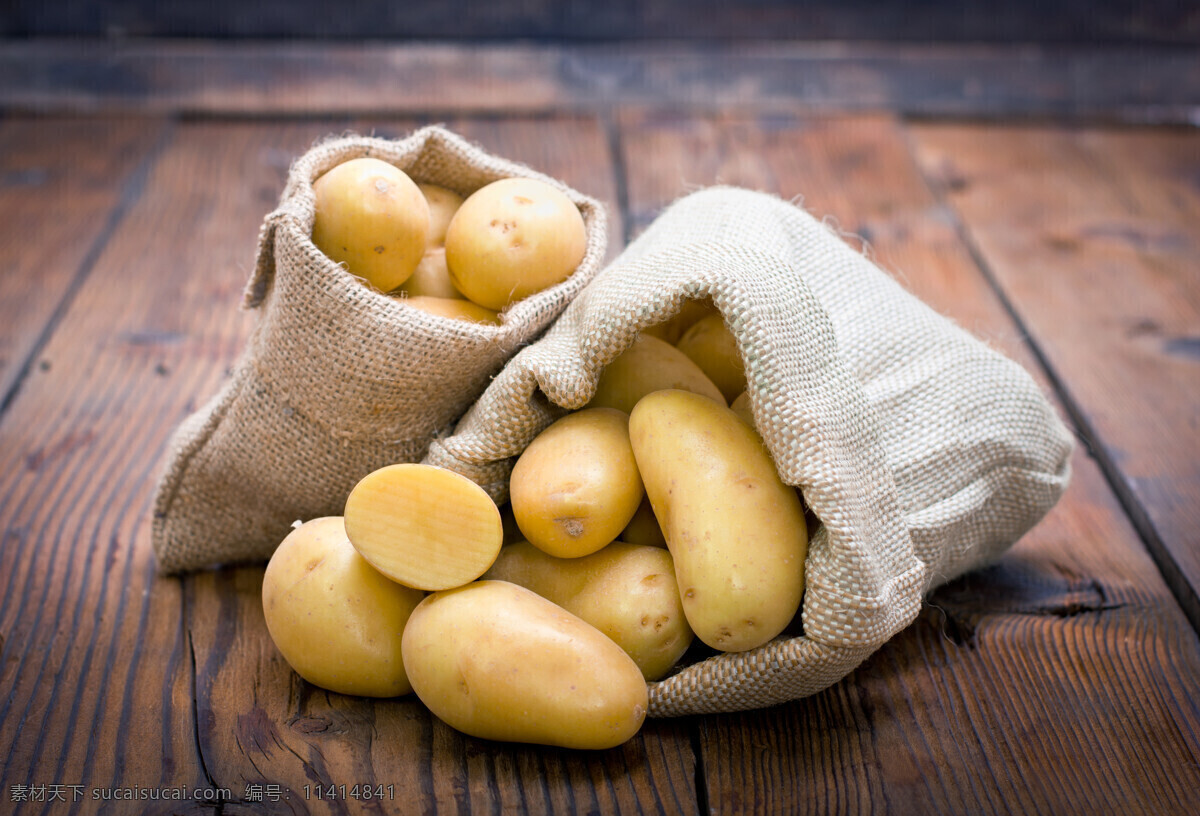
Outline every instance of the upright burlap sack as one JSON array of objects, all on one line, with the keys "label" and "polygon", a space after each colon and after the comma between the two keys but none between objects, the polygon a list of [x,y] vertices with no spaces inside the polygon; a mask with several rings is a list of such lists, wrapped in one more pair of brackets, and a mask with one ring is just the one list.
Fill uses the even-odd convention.
[{"label": "upright burlap sack", "polygon": [[[160,569],[168,573],[268,558],[295,520],[341,514],[348,493],[360,478],[385,464],[420,461],[435,433],[448,431],[513,353],[544,330],[597,272],[606,250],[606,217],[600,203],[524,166],[492,156],[445,129],[428,126],[399,141],[353,136],[323,142],[293,164],[279,207],[264,219],[255,269],[245,292],[245,306],[258,312],[257,326],[225,386],[210,402],[184,422],[174,435],[156,499],[152,538]],[[585,259],[568,280],[511,306],[498,328],[434,316],[371,289],[321,253],[311,241],[315,202],[312,181],[336,164],[367,155],[395,163],[417,181],[443,185],[465,196],[496,179],[517,176],[539,178],[564,191],[582,212],[587,232]]]},{"label": "upright burlap sack", "polygon": [[663,716],[759,708],[812,694],[838,681],[916,616],[925,591],[995,558],[1040,519],[1057,500],[1067,484],[1072,438],[1025,370],[927,307],[813,217],[775,196],[717,187],[678,200],[579,295],[544,337],[515,356],[458,425],[454,434],[434,442],[425,461],[463,472],[503,500],[513,458],[564,409],[579,409],[592,397],[601,369],[632,343],[640,330],[677,314],[685,299],[710,296],[739,342],[755,421],[784,481],[799,487],[823,526],[810,543],[800,637],[782,637],[752,651],[713,656],[650,685],[650,715]]}]

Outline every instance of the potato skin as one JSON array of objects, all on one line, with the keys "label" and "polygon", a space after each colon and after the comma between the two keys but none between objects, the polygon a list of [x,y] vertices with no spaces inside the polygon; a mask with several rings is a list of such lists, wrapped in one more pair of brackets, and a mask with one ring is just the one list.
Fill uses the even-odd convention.
[{"label": "potato skin", "polygon": [[349,544],[342,517],[326,517],[308,521],[288,535],[274,553],[266,569],[261,592],[267,628],[280,653],[300,676],[316,686],[340,693],[376,697],[394,697],[412,692],[402,661],[401,634],[411,613],[425,594],[392,582],[369,565]]},{"label": "potato skin", "polygon": [[497,313],[464,299],[439,297],[424,295],[416,295],[401,299],[403,302],[428,313],[438,315],[452,319],[489,325],[500,325],[500,319]]},{"label": "potato skin", "polygon": [[418,183],[418,187],[426,200],[430,213],[430,230],[426,244],[431,247],[443,247],[447,229],[454,215],[463,202],[463,197],[456,192],[440,185],[425,183]]},{"label": "potato skin", "polygon": [[389,292],[405,282],[413,273],[424,254],[430,228],[429,207],[418,186],[402,170],[382,160],[368,157],[349,160],[332,168],[314,182],[316,213],[312,235],[313,243],[334,262],[343,263],[351,274],[365,280],[381,292]]},{"label": "potato skin", "polygon": [[648,498],[644,498],[627,526],[617,538],[627,543],[666,548],[666,541]]},{"label": "potato skin", "polygon": [[700,319],[688,329],[675,346],[696,363],[721,392],[727,403],[732,401],[747,388],[744,366],[735,337],[726,325],[723,316],[717,311]]},{"label": "potato skin", "polygon": [[685,613],[698,639],[721,651],[742,651],[762,645],[783,631],[798,610],[802,597],[808,540],[802,505],[795,489],[782,483],[759,435],[728,408],[689,392],[670,390],[651,393],[636,405],[630,419],[631,440],[651,504],[662,526],[674,562]]},{"label": "potato skin", "polygon": [[444,247],[434,246],[428,248],[411,276],[396,290],[411,296],[426,296],[446,298],[464,299],[462,295],[454,286],[450,278],[446,264]]},{"label": "potato skin", "polygon": [[510,497],[514,516],[523,535],[537,547],[551,555],[564,558],[580,557],[594,552],[615,540],[631,519],[645,495],[629,439],[627,414],[610,408],[590,408],[564,416],[540,433],[519,457],[510,478]]},{"label": "potato skin", "polygon": [[643,334],[654,336],[672,345],[676,345],[685,332],[701,318],[717,311],[710,298],[706,297],[702,299],[690,299],[685,301],[676,315],[661,323],[644,329]]},{"label": "potato skin", "polygon": [[459,731],[480,738],[582,749],[604,749],[618,746],[636,734],[644,720],[649,699],[645,682],[635,663],[617,645],[585,621],[532,592],[509,582],[486,580],[429,595],[412,614],[403,639],[403,653],[415,693],[436,716]]},{"label": "potato skin", "polygon": [[586,621],[618,644],[635,661],[646,680],[656,680],[666,675],[692,643],[693,635],[684,615],[670,555],[665,549],[615,541],[592,555],[571,559],[556,558],[546,554],[528,542],[518,542],[504,548],[485,578],[508,581],[526,587]]},{"label": "potato skin", "polygon": [[581,262],[586,252],[586,228],[580,211],[563,192],[539,180],[511,178],[493,182],[470,195],[455,214],[447,230],[445,241],[447,266],[454,286],[467,298],[487,308],[501,311],[510,304],[567,279]]},{"label": "potato skin", "polygon": [[696,364],[677,348],[655,337],[643,333],[631,346],[608,365],[600,375],[595,393],[588,405],[614,408],[629,413],[643,396],[657,390],[680,389],[701,394],[723,405],[727,404],[720,391]]}]

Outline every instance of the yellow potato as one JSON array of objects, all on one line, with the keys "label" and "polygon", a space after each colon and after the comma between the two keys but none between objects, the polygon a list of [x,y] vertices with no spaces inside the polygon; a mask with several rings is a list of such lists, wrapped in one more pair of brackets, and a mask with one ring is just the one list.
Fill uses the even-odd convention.
[{"label": "yellow potato", "polygon": [[460,586],[478,578],[492,565],[503,541],[501,513],[485,491],[467,478],[448,470],[424,464],[396,464],[379,469],[365,476],[352,490],[345,504],[345,528],[352,545],[370,564],[392,580],[417,589],[438,590]]},{"label": "yellow potato", "polygon": [[481,581],[429,596],[416,608],[404,632],[403,654],[415,692],[432,713],[460,732],[486,739],[550,745],[576,749],[607,749],[621,744],[636,734],[645,718],[649,698],[645,682],[635,663],[612,641],[589,624],[529,590],[503,581]]},{"label": "yellow potato", "polygon": [[[750,404],[748,392],[743,392],[731,403],[730,408],[750,427],[757,429]],[[800,489],[796,488],[797,494],[800,498],[804,509],[809,540],[811,540],[820,526],[820,522],[808,506]]]},{"label": "yellow potato", "polygon": [[412,692],[402,661],[401,632],[424,593],[393,582],[371,567],[349,544],[342,517],[324,517],[307,522],[288,535],[273,554],[263,577],[262,594],[264,614],[269,634],[284,658],[303,679],[317,686],[340,693],[376,697],[392,697]]},{"label": "yellow potato", "polygon": [[643,334],[654,336],[672,345],[676,344],[683,335],[697,320],[716,311],[715,305],[706,297],[702,299],[685,301],[676,315],[662,323],[643,329]]},{"label": "yellow potato", "polygon": [[756,427],[751,406],[748,392],[744,391],[730,403],[730,408],[748,425],[752,427]]},{"label": "yellow potato", "polygon": [[736,340],[719,312],[715,312],[700,319],[687,330],[675,346],[687,356],[702,370],[721,392],[728,404],[747,388],[744,366]]},{"label": "yellow potato", "polygon": [[584,258],[586,247],[586,230],[581,213],[565,194],[546,183],[530,179],[510,178],[489,184],[468,197],[452,219],[445,238],[447,264],[453,284],[467,298],[485,307],[498,310],[568,278]]},{"label": "yellow potato", "polygon": [[427,296],[443,298],[463,299],[462,295],[454,286],[450,278],[446,264],[444,247],[436,246],[427,249],[413,274],[398,290],[411,296]]},{"label": "yellow potato", "polygon": [[627,414],[610,408],[592,408],[566,415],[540,433],[519,457],[511,473],[510,495],[514,516],[523,535],[537,547],[554,556],[569,558],[591,554],[613,541],[628,523],[645,495],[629,441]]},{"label": "yellow potato", "polygon": [[463,299],[437,297],[420,295],[400,299],[405,303],[429,313],[453,319],[499,326],[500,320],[498,313]]},{"label": "yellow potato", "polygon": [[741,651],[759,646],[782,632],[799,609],[804,587],[804,571],[808,542],[803,509],[798,493],[779,479],[774,465],[759,436],[729,408],[689,392],[670,390],[649,394],[633,410],[630,421],[631,440],[648,495],[664,533],[674,562],[685,614],[698,639],[721,651]]},{"label": "yellow potato", "polygon": [[371,158],[358,158],[337,165],[314,182],[316,213],[312,235],[313,243],[332,260],[344,264],[350,273],[364,280],[382,292],[389,292],[405,282],[413,273],[425,252],[430,226],[429,207],[419,188],[402,170],[382,160]]},{"label": "yellow potato", "polygon": [[596,392],[588,406],[611,407],[628,413],[643,396],[654,391],[673,388],[696,392],[725,405],[726,401],[720,391],[696,364],[682,352],[664,341],[643,334],[624,352],[609,364],[600,375]]},{"label": "yellow potato", "polygon": [[563,559],[549,556],[526,541],[506,546],[484,578],[507,581],[526,587],[586,621],[615,642],[633,659],[647,680],[656,680],[666,675],[688,648],[693,638],[682,609],[671,556],[665,549],[616,541],[595,553],[581,558]]},{"label": "yellow potato", "polygon": [[642,501],[630,522],[618,537],[622,541],[632,544],[637,544],[665,548],[666,540],[647,496]]},{"label": "yellow potato", "polygon": [[430,231],[427,242],[429,246],[440,246],[444,245],[447,228],[454,215],[463,202],[463,197],[454,191],[439,185],[419,182],[418,187],[426,200],[431,215]]}]

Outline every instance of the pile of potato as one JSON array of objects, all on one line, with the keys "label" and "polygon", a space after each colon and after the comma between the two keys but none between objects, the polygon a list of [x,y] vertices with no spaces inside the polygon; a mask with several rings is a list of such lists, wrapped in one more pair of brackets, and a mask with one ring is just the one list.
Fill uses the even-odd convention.
[{"label": "pile of potato", "polygon": [[385,161],[369,157],[350,160],[335,166],[314,182],[316,213],[311,239],[322,252],[378,291],[401,297],[409,305],[450,318],[495,325],[506,306],[568,278],[584,258],[587,232],[579,209],[559,189],[535,179],[509,178],[489,184],[464,199],[458,193],[437,185],[415,183],[404,171]]},{"label": "pile of potato", "polygon": [[[803,504],[796,490],[782,483],[749,415],[738,345],[712,304],[691,301],[674,320],[648,330],[603,372],[592,403],[550,425],[519,457],[510,476],[511,516],[521,540],[507,542],[501,510],[478,485],[453,472],[421,464],[393,464],[368,475],[350,492],[343,515],[300,524],[279,546],[264,573],[263,602],[268,631],[285,659],[305,680],[347,694],[387,697],[413,692],[437,716],[460,731],[483,738],[595,749],[617,746],[637,733],[647,712],[647,682],[667,676],[696,638],[717,651],[743,651],[764,644],[784,631],[800,609],[808,540]],[[439,193],[406,188],[389,173],[386,192],[450,213],[443,247],[412,219],[427,248],[418,255],[410,244],[381,251],[431,268],[447,266],[453,287],[482,308],[501,308],[554,279],[543,264],[521,273],[494,246],[516,231],[526,241],[564,253],[574,239],[539,243],[521,225],[545,190],[501,181],[443,209]],[[376,278],[351,268],[378,288],[407,286],[410,303],[443,284],[440,272]],[[352,246],[322,230],[318,246]],[[497,228],[508,217],[517,227]]]}]

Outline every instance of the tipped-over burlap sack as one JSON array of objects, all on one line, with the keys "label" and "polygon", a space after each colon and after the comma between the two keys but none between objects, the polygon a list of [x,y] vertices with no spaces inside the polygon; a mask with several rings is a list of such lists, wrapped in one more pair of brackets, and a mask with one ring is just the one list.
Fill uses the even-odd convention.
[{"label": "tipped-over burlap sack", "polygon": [[709,657],[651,685],[651,715],[666,716],[764,707],[815,693],[842,678],[915,617],[926,590],[998,557],[1049,510],[1067,485],[1072,439],[1027,372],[927,307],[805,211],[769,195],[717,187],[680,199],[578,296],[544,337],[515,356],[450,435],[434,442],[425,461],[461,471],[503,500],[513,458],[564,409],[581,408],[593,395],[600,370],[631,344],[640,330],[674,316],[687,298],[710,296],[740,344],[755,421],[784,481],[800,488],[822,525],[810,544],[800,637],[783,637],[750,651]]},{"label": "tipped-over burlap sack", "polygon": [[[362,137],[343,137],[317,145],[293,164],[279,207],[265,218],[255,269],[246,289],[245,305],[259,313],[257,326],[225,386],[209,403],[185,421],[174,436],[156,498],[152,537],[160,568],[167,573],[268,558],[295,520],[341,514],[348,491],[366,474],[387,464],[420,461],[435,433],[448,431],[513,353],[544,330],[599,269],[606,249],[606,217],[600,203],[524,166],[492,156],[443,128],[427,127],[399,141]],[[361,156],[379,157],[400,167],[417,181],[439,184],[465,195],[497,179],[515,176],[539,178],[563,190],[581,210],[587,230],[586,257],[568,280],[511,306],[498,328],[433,316],[373,290],[322,254],[310,240],[315,211],[312,181],[336,164]]]}]

